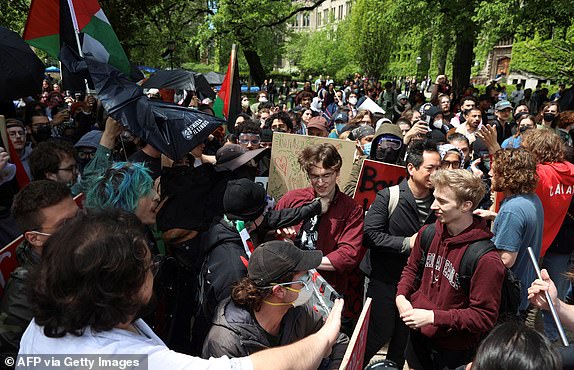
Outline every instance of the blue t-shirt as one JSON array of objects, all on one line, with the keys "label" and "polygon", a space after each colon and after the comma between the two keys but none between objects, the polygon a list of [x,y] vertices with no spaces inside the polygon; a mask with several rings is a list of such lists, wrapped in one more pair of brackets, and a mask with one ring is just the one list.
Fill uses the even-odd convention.
[{"label": "blue t-shirt", "polygon": [[504,140],[501,146],[503,149],[512,148],[520,148],[521,142],[521,136],[516,137],[512,136]]},{"label": "blue t-shirt", "polygon": [[534,194],[525,194],[513,195],[503,200],[500,211],[496,217],[494,223],[493,231],[494,235],[492,239],[497,249],[518,253],[514,264],[511,269],[521,281],[521,297],[520,310],[524,310],[528,307],[527,290],[533,281],[537,278],[535,270],[531,263],[527,248],[532,247],[535,256],[539,257],[541,249],[544,217],[544,211],[539,197]]}]

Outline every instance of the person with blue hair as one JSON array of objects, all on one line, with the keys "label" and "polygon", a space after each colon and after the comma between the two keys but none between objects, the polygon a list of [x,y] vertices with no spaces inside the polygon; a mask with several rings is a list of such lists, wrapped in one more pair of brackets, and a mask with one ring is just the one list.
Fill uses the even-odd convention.
[{"label": "person with blue hair", "polygon": [[156,221],[156,217],[159,203],[159,196],[153,186],[154,184],[149,170],[144,164],[127,162],[116,162],[105,173],[94,181],[86,196],[85,207],[89,209],[107,209],[118,208],[127,211],[136,215],[144,225],[154,225]]}]

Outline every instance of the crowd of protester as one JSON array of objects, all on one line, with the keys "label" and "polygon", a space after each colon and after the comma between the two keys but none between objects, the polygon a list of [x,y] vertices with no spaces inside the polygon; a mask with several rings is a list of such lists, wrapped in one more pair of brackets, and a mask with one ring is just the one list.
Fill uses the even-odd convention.
[{"label": "crowd of protester", "polygon": [[[559,336],[543,292],[548,291],[565,326],[574,329],[572,309],[571,257],[574,246],[573,163],[574,86],[548,96],[547,88],[524,89],[519,84],[510,95],[494,80],[481,92],[471,85],[458,97],[443,74],[432,80],[401,79],[383,83],[356,75],[338,86],[328,77],[302,83],[266,81],[254,98],[241,96],[241,112],[178,161],[172,161],[107,114],[95,95],[63,93],[59,84],[45,79],[41,95],[3,104],[0,113],[5,116],[7,147],[0,149],[0,245],[6,245],[22,234],[24,239],[16,248],[18,266],[5,284],[0,307],[0,342],[3,354],[66,353],[125,353],[149,355],[150,368],[339,368],[366,297],[373,298],[363,363],[379,359],[384,346],[388,367],[430,369],[567,368],[574,365],[573,352],[559,346]],[[307,187],[288,191],[276,201],[254,179],[269,176],[271,150],[275,132],[326,138],[294,155],[309,181]],[[408,176],[398,184],[379,190],[367,213],[353,198],[365,159],[403,166]],[[307,303],[312,293],[312,269],[316,269],[340,296],[326,321]],[[327,138],[354,141],[355,154],[345,159]],[[190,98],[184,105],[214,115],[212,101]],[[544,270],[538,280],[526,248],[531,247]],[[353,162],[348,183],[340,183],[342,163]],[[148,99],[162,99],[159,90],[149,90]]]}]

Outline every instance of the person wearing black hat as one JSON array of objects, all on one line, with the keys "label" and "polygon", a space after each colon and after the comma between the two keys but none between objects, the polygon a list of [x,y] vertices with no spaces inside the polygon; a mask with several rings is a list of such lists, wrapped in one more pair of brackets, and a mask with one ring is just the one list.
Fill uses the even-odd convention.
[{"label": "person wearing black hat", "polygon": [[[290,242],[276,240],[265,243],[256,248],[249,261],[247,276],[234,285],[230,297],[219,304],[214,320],[214,324],[204,342],[202,357],[206,358],[223,356],[234,357],[243,357],[267,348],[290,344],[320,329],[323,324],[322,316],[306,303],[311,296],[311,282],[308,270],[316,268],[321,262],[323,252],[316,250],[301,250]],[[324,362],[328,369],[339,368],[348,343],[348,337],[341,333],[330,355]]]},{"label": "person wearing black hat", "polygon": [[266,230],[272,230],[297,224],[303,219],[312,217],[328,211],[328,203],[317,199],[306,203],[300,207],[274,211],[268,210],[274,206],[267,196],[263,187],[250,180],[244,178],[228,181],[223,198],[224,215],[213,223],[201,239],[201,246],[205,259],[199,275],[201,315],[208,326],[202,336],[197,334],[197,338],[204,338],[216,308],[221,301],[230,296],[232,284],[246,275],[248,261],[257,241]]}]

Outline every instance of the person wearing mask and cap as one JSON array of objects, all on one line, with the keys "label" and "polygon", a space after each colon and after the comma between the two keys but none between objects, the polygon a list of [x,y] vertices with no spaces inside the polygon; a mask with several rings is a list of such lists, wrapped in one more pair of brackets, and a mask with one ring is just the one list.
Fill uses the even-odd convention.
[{"label": "person wearing mask and cap", "polygon": [[346,126],[349,121],[349,118],[347,114],[348,113],[340,112],[336,114],[335,115],[333,119],[334,126],[333,130],[329,133],[328,137],[331,138],[339,138],[339,136],[343,131],[344,127]]},{"label": "person wearing mask and cap", "polygon": [[[308,270],[315,269],[321,262],[323,252],[316,250],[301,250],[290,242],[277,240],[265,243],[256,248],[250,259],[246,276],[234,284],[230,297],[220,303],[214,318],[214,324],[204,342],[202,357],[206,358],[223,356],[234,357],[243,357],[267,348],[290,344],[320,329],[323,324],[322,316],[306,303],[312,295],[312,282]],[[341,333],[329,357],[324,359],[321,368],[330,369],[338,369],[342,361],[348,342],[348,337]]]},{"label": "person wearing mask and cap", "polygon": [[308,136],[327,137],[329,135],[327,122],[325,118],[321,116],[311,117],[307,126]]},{"label": "person wearing mask and cap", "polygon": [[503,142],[503,141],[511,137],[516,126],[517,123],[511,122],[512,116],[512,106],[510,102],[506,100],[503,100],[496,103],[495,108],[495,117],[496,115],[495,123],[497,131],[497,140],[500,146]]},{"label": "person wearing mask and cap", "polygon": [[[367,147],[368,154],[364,154],[364,146],[363,149],[363,155],[356,160],[351,171],[350,178],[343,188],[343,192],[349,196],[353,196],[362,167],[364,159],[366,159],[393,164],[400,164],[404,153],[403,135],[401,130],[397,125],[390,123],[382,123],[377,130],[371,142]],[[388,121],[388,119],[384,118],[378,121],[384,120]]]},{"label": "person wearing mask and cap", "polygon": [[275,202],[267,196],[264,188],[250,180],[244,178],[228,181],[223,198],[223,206],[224,214],[213,222],[201,239],[201,246],[205,256],[204,262],[199,275],[200,287],[200,295],[199,302],[200,306],[199,317],[195,319],[197,323],[201,322],[195,330],[194,337],[203,339],[207,333],[212,318],[219,303],[230,296],[232,284],[246,275],[248,262],[258,240],[267,231],[296,224],[306,218],[317,216],[328,209],[328,202],[317,199],[307,202],[299,207],[286,209],[279,211],[271,211]]},{"label": "person wearing mask and cap", "polygon": [[357,161],[360,157],[364,155],[368,157],[370,153],[371,145],[374,135],[375,131],[372,126],[365,125],[361,125],[351,131],[350,138],[356,141],[355,161]]}]

